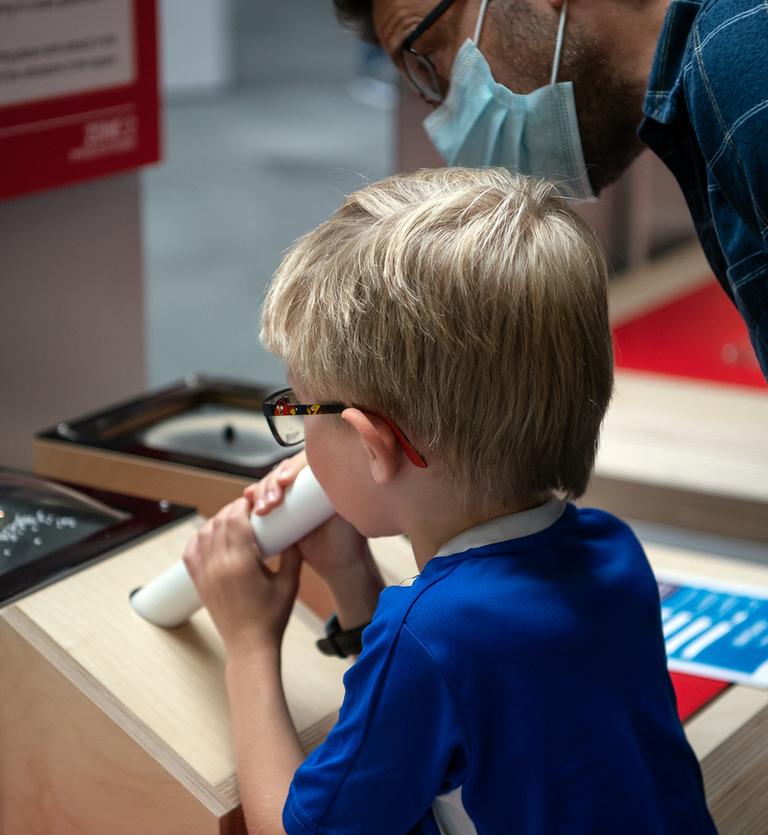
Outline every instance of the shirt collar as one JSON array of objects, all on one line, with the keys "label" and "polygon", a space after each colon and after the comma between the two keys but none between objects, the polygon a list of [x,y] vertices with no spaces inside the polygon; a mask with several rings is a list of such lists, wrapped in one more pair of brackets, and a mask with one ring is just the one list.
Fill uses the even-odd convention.
[{"label": "shirt collar", "polygon": [[555,523],[563,514],[567,505],[565,501],[554,496],[544,504],[533,509],[492,519],[465,531],[444,544],[437,553],[436,558],[462,553],[468,550],[496,543],[529,536],[541,532]]},{"label": "shirt collar", "polygon": [[676,92],[681,87],[683,74],[688,56],[687,46],[690,33],[702,5],[702,0],[671,0],[666,15],[655,53],[643,109],[647,116],[661,123],[671,122],[675,115],[676,105]]}]

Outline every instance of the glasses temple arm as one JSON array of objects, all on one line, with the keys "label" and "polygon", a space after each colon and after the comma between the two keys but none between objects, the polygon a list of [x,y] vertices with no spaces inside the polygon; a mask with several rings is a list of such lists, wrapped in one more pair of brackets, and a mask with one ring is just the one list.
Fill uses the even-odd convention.
[{"label": "glasses temple arm", "polygon": [[442,0],[417,26],[406,38],[403,42],[403,47],[408,49],[456,0]]},{"label": "glasses temple arm", "polygon": [[377,415],[391,430],[400,444],[409,461],[419,468],[427,468],[427,464],[424,460],[414,448],[410,442],[397,426],[388,418],[382,415]]}]

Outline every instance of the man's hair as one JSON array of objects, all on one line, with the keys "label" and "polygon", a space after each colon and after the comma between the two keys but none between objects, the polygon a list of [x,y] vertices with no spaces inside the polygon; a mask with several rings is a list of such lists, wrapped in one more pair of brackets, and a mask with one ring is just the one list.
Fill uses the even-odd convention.
[{"label": "man's hair", "polygon": [[608,326],[605,259],[590,230],[551,184],[498,169],[447,168],[391,177],[350,195],[330,220],[295,244],[274,276],[264,307],[262,341],[281,358],[317,402],[338,402],[387,416],[397,424],[429,464],[443,466],[471,495],[505,502],[553,489],[572,499],[584,493],[594,464],[600,426],[612,391],[612,345]]},{"label": "man's hair", "polygon": [[379,46],[379,40],[373,23],[372,0],[334,0],[335,9],[338,20],[346,27],[353,31],[366,42]]}]

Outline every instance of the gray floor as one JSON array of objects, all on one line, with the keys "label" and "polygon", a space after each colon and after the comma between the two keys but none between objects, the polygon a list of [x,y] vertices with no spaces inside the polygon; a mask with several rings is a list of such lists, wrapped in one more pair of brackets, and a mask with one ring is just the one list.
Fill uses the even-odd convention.
[{"label": "gray floor", "polygon": [[237,84],[225,94],[168,103],[165,113],[165,162],[143,173],[143,201],[149,381],[153,388],[194,371],[268,383],[282,383],[286,370],[258,344],[260,308],[268,281],[290,243],[328,217],[347,193],[392,171],[392,112],[361,103],[349,93],[359,68],[361,44],[335,21],[330,0],[242,0],[235,5]]}]

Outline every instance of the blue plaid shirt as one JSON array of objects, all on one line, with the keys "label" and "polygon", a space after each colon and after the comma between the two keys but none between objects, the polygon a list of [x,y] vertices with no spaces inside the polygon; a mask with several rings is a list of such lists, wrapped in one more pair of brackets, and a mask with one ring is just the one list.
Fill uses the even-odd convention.
[{"label": "blue plaid shirt", "polygon": [[768,3],[763,0],[671,0],[654,58],[639,136],[675,174],[688,203],[701,244],[715,275],[744,318],[764,374],[768,378]]}]

